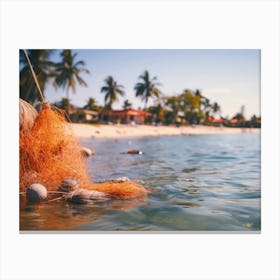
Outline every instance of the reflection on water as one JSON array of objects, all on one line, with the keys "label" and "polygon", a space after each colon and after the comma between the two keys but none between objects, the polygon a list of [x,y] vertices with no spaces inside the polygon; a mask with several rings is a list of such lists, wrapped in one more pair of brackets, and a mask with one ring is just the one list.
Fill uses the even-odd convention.
[{"label": "reflection on water", "polygon": [[[82,139],[82,144],[95,150],[97,154],[88,160],[90,174],[93,180],[97,182],[123,176],[133,179],[148,187],[151,192],[146,201],[116,201],[108,203],[77,206],[59,202],[52,204],[45,204],[38,207],[30,207],[21,211],[20,228],[24,229],[59,230],[63,229],[80,230],[139,230],[143,231],[194,230],[234,231],[255,230],[260,230],[261,225],[260,214],[260,134],[234,134],[230,135],[172,136],[134,138],[113,140]],[[142,155],[121,154],[132,149],[137,149],[143,151]]]}]

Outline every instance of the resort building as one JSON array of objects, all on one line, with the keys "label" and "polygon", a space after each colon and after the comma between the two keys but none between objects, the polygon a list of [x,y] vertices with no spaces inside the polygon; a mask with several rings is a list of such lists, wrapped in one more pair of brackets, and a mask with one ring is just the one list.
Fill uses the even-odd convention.
[{"label": "resort building", "polygon": [[224,124],[224,120],[221,118],[218,119],[211,116],[208,116],[207,122],[215,126],[220,126]]},{"label": "resort building", "polygon": [[145,123],[145,119],[152,116],[152,114],[148,112],[140,110],[130,109],[132,108],[126,108],[128,109],[118,110],[114,110],[108,111],[103,113],[103,120],[106,120],[115,123],[135,124],[143,124]]},{"label": "resort building", "polygon": [[92,123],[98,122],[99,118],[99,116],[98,112],[92,110],[80,109],[76,109],[74,113],[73,111],[72,114],[70,116],[71,120],[75,122]]}]

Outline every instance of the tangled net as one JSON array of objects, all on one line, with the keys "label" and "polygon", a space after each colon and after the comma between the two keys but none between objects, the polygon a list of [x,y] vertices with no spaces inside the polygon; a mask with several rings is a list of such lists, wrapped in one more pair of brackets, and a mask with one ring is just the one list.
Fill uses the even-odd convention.
[{"label": "tangled net", "polygon": [[20,191],[24,191],[30,185],[36,183],[41,183],[49,190],[57,190],[60,186],[62,181],[67,178],[76,179],[79,183],[80,187],[86,189],[95,190],[110,194],[120,199],[143,197],[147,194],[144,187],[132,181],[128,181],[117,183],[112,181],[99,184],[92,183],[88,174],[86,161],[81,152],[81,148],[72,130],[71,125],[66,119],[63,111],[46,103],[42,103],[42,109],[38,116],[34,108],[27,103],[20,102]]}]

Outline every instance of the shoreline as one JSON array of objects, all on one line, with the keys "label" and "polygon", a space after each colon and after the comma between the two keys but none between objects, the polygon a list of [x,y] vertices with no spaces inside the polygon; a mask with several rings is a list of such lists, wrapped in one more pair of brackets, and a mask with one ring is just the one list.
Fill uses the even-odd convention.
[{"label": "shoreline", "polygon": [[108,139],[126,137],[136,137],[159,136],[165,136],[188,135],[195,135],[216,134],[251,133],[260,133],[262,129],[258,128],[241,128],[219,127],[213,127],[209,126],[197,125],[195,127],[187,126],[178,127],[172,126],[162,126],[140,125],[113,125],[93,124],[95,125],[87,124],[79,124],[73,123],[72,126],[73,130],[77,137],[82,138],[103,138]]}]

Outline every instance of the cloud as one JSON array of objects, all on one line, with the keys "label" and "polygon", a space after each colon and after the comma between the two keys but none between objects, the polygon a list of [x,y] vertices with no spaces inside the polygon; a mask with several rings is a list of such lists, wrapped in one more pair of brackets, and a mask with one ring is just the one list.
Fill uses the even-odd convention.
[{"label": "cloud", "polygon": [[202,90],[202,93],[207,94],[226,94],[231,92],[232,91],[228,88],[210,88]]}]

